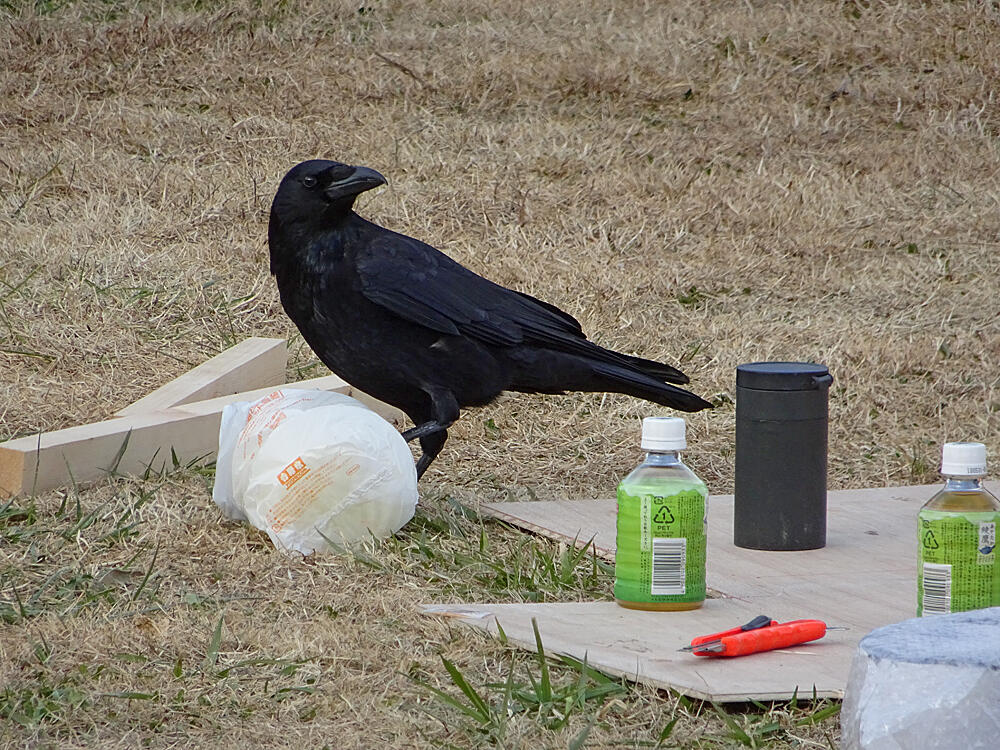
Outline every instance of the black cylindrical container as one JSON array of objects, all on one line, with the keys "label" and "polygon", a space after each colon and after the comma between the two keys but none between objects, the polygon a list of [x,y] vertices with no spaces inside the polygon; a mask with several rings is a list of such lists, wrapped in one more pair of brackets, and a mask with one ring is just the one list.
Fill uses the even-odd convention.
[{"label": "black cylindrical container", "polygon": [[810,363],[784,362],[759,362],[737,366],[734,543],[739,547],[764,550],[801,550],[822,548],[826,542],[826,505],[828,406],[828,391],[832,378],[826,366]]}]

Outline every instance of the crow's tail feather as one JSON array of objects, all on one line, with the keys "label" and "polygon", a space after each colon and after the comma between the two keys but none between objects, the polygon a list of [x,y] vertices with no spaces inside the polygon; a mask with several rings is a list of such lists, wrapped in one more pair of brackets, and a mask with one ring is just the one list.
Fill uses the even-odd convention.
[{"label": "crow's tail feather", "polygon": [[583,356],[544,349],[522,349],[510,353],[507,362],[514,369],[504,389],[532,393],[558,394],[569,391],[622,393],[685,412],[694,412],[713,407],[711,403],[693,393],[666,382],[669,375],[675,379],[680,375],[685,383],[688,379],[668,366],[594,347],[598,353]]},{"label": "crow's tail feather", "polygon": [[660,381],[644,372],[632,370],[627,368],[601,362],[590,363],[590,369],[600,381],[600,388],[594,390],[603,390],[622,393],[685,412],[694,412],[713,407],[711,403],[689,391]]},{"label": "crow's tail feather", "polygon": [[689,383],[689,378],[684,373],[669,365],[651,360],[632,356],[619,354],[627,363],[629,367],[636,369],[649,376],[655,379],[681,385]]}]

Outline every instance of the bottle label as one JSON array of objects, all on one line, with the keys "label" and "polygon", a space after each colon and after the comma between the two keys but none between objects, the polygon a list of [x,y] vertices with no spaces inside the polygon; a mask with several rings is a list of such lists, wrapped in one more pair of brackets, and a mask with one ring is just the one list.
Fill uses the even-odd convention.
[{"label": "bottle label", "polygon": [[918,615],[944,614],[1000,605],[1000,565],[997,561],[996,538],[1000,512],[944,512],[924,509],[919,514]]},{"label": "bottle label", "polygon": [[615,598],[625,601],[648,603],[678,603],[702,601],[705,597],[706,530],[706,491],[703,484],[669,488],[629,487],[623,484],[618,489],[617,546],[615,565]]}]

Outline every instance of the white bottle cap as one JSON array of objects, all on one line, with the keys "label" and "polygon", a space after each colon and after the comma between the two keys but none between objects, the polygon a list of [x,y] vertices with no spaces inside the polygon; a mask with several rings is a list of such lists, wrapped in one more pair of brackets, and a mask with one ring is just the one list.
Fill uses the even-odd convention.
[{"label": "white bottle cap", "polygon": [[975,442],[951,442],[945,444],[942,449],[942,458],[941,471],[942,475],[959,476],[986,476],[986,447],[983,443]]},{"label": "white bottle cap", "polygon": [[686,449],[686,424],[684,418],[672,417],[647,417],[643,419],[642,427],[641,448],[646,451],[674,451]]}]

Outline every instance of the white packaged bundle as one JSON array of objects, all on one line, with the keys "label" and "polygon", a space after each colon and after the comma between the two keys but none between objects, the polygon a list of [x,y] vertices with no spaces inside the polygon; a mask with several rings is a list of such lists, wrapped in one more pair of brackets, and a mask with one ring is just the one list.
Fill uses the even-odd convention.
[{"label": "white packaged bundle", "polygon": [[247,521],[265,531],[278,548],[307,554],[330,549],[330,542],[342,546],[373,537],[382,538],[399,530],[413,516],[417,499],[417,480],[412,455],[401,435],[391,424],[358,401],[342,394],[281,388],[255,402],[234,403],[225,408],[222,418],[213,499],[228,518]]},{"label": "white packaged bundle", "polygon": [[914,618],[876,629],[862,639],[853,660],[841,714],[842,750],[993,750],[1000,745],[1000,607]]}]

